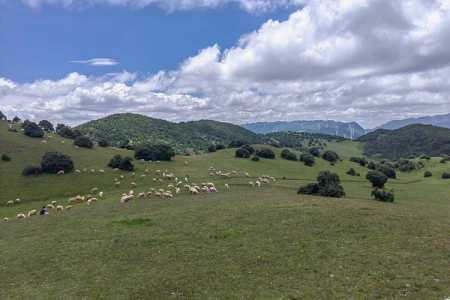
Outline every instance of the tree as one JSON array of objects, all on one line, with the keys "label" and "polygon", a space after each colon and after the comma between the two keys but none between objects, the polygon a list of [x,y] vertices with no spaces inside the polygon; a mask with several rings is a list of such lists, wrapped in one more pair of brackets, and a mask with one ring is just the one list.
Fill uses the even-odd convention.
[{"label": "tree", "polygon": [[300,155],[300,161],[302,161],[303,162],[305,166],[313,166],[315,163],[315,159],[313,155],[309,153],[304,153]]},{"label": "tree", "polygon": [[217,151],[225,149],[225,145],[221,144],[217,144],[216,147],[216,149]]},{"label": "tree", "polygon": [[283,149],[280,154],[281,158],[288,160],[295,161],[299,160],[298,159],[296,154],[292,152],[288,149]]},{"label": "tree", "polygon": [[396,178],[396,174],[395,169],[385,164],[379,164],[377,165],[376,166],[376,170],[381,172],[387,176],[389,178],[395,179]]},{"label": "tree", "polygon": [[254,154],[255,153],[255,149],[251,146],[248,144],[244,144],[246,145],[242,145],[241,148],[243,148],[247,150],[250,154]]},{"label": "tree", "polygon": [[320,149],[317,147],[311,147],[313,148],[309,148],[308,152],[312,155],[316,157],[319,157],[320,155]]},{"label": "tree", "polygon": [[24,128],[24,134],[30,137],[37,138],[41,138],[44,136],[44,132],[36,123],[32,122],[28,122]]},{"label": "tree", "polygon": [[133,171],[134,169],[134,165],[132,163],[132,158],[128,157],[124,157],[121,161],[119,167],[120,170],[129,171]]},{"label": "tree", "polygon": [[174,150],[169,146],[164,144],[158,144],[154,145],[150,144],[145,144],[147,145],[142,145],[136,148],[135,151],[135,158],[138,159],[143,159],[146,161],[170,161],[175,154]]},{"label": "tree", "polygon": [[430,171],[425,171],[424,173],[424,177],[432,177],[432,172]]},{"label": "tree", "polygon": [[211,152],[216,152],[217,149],[215,144],[210,144],[208,147],[208,152],[213,153]]},{"label": "tree", "polygon": [[275,153],[269,148],[259,148],[261,149],[257,149],[255,153],[258,157],[262,158],[271,159],[275,159]]},{"label": "tree", "polygon": [[366,159],[362,157],[351,157],[350,160],[352,162],[358,163],[359,165],[363,166],[363,167],[367,165],[367,163],[368,163]]},{"label": "tree", "polygon": [[56,131],[57,134],[64,138],[73,139],[76,137],[75,134],[70,127],[63,124],[57,124]]},{"label": "tree", "polygon": [[17,123],[21,122],[21,119],[17,116],[15,116],[12,120],[13,123]]},{"label": "tree", "polygon": [[383,188],[388,179],[388,178],[386,175],[379,171],[374,170],[370,170],[367,174],[365,178],[371,182],[373,187],[379,188]]},{"label": "tree", "polygon": [[345,173],[351,176],[357,176],[357,173],[354,168],[351,168]]},{"label": "tree", "polygon": [[375,188],[371,193],[372,197],[376,200],[384,202],[390,202],[390,203],[394,202],[394,195],[393,191],[389,192],[381,189]]},{"label": "tree", "polygon": [[252,155],[251,154],[247,149],[240,147],[242,148],[238,148],[235,153],[235,157],[240,158],[248,158]]},{"label": "tree", "polygon": [[441,177],[443,179],[450,179],[450,173],[448,172],[444,172]]},{"label": "tree", "polygon": [[59,152],[46,152],[42,158],[41,163],[41,171],[44,173],[48,173],[55,174],[60,171],[64,171],[66,173],[72,172],[74,168],[74,164],[71,158],[68,156]]},{"label": "tree", "polygon": [[338,154],[336,152],[329,150],[327,150],[322,154],[322,158],[325,160],[333,163],[337,161],[339,158]]},{"label": "tree", "polygon": [[80,136],[76,138],[75,137],[74,144],[75,145],[79,147],[85,148],[92,149],[94,144],[93,143],[89,137],[85,136]]},{"label": "tree", "polygon": [[231,142],[230,143],[228,147],[229,148],[238,148],[246,144],[249,144],[244,141],[240,140],[235,140]]},{"label": "tree", "polygon": [[319,190],[319,185],[316,183],[311,183],[304,186],[300,187],[297,193],[297,194],[314,195],[318,194]]},{"label": "tree", "polygon": [[339,198],[345,196],[344,190],[340,183],[340,179],[338,175],[334,173],[327,171],[321,171],[317,178],[317,183],[308,184],[308,185],[300,187],[298,191],[298,194],[318,195],[326,197],[332,197]]},{"label": "tree", "polygon": [[6,121],[7,119],[6,115],[4,114],[2,114],[4,113],[0,111],[0,121]]},{"label": "tree", "polygon": [[39,123],[39,125],[43,130],[48,132],[52,132],[54,131],[54,127],[52,123],[47,120],[41,120]]},{"label": "tree", "polygon": [[1,156],[1,160],[5,162],[7,162],[11,161],[11,160],[10,156],[6,154],[2,154]]},{"label": "tree", "polygon": [[103,147],[109,147],[109,144],[107,140],[103,139],[102,139],[98,141],[98,146],[105,148]]}]

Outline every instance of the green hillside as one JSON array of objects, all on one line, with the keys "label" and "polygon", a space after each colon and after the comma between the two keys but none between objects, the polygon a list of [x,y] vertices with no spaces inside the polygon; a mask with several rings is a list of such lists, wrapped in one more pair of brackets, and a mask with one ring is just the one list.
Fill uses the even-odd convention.
[{"label": "green hillside", "polygon": [[[398,179],[388,181],[388,188],[395,190],[396,200],[392,205],[370,199],[371,185],[364,179],[367,169],[349,161],[349,156],[362,155],[360,143],[348,141],[329,141],[325,147],[338,152],[343,159],[333,166],[319,157],[314,167],[307,167],[299,162],[283,160],[279,157],[281,149],[272,147],[278,157],[274,160],[262,159],[258,162],[234,158],[234,149],[193,156],[178,156],[171,162],[155,163],[135,161],[135,174],[111,170],[105,166],[114,154],[133,155],[131,151],[113,148],[75,148],[70,140],[51,135],[42,140],[29,138],[18,132],[9,132],[7,123],[0,120],[0,154],[5,153],[12,157],[10,162],[0,161],[0,218],[9,217],[9,222],[0,222],[0,299],[283,299],[353,299],[372,298],[445,299],[450,293],[449,253],[450,205],[449,183],[439,176],[450,168],[435,158],[424,162],[424,169],[407,173],[398,172]],[[190,194],[184,190],[172,199],[163,199],[154,196],[124,204],[119,202],[121,194],[133,188],[136,194],[154,188],[167,188],[171,181],[161,179],[156,170],[172,172],[179,178],[189,177],[189,182],[214,182],[219,193]],[[56,150],[70,155],[81,174],[43,175],[25,178],[19,174],[26,165],[38,163],[43,153]],[[314,181],[319,171],[328,169],[339,174],[348,198],[338,199],[296,195],[299,186]],[[54,201],[66,206],[70,197],[92,193],[92,188],[97,188],[105,194],[104,198],[91,205],[82,203],[60,213],[51,210],[48,217],[37,216],[16,221],[15,216]],[[276,181],[257,189],[247,183],[264,174],[276,177]],[[230,178],[209,175],[209,168],[237,173]],[[22,202],[11,207],[5,207],[6,201],[19,198]],[[352,166],[362,177],[352,177],[345,173]],[[431,178],[422,177],[425,169],[434,172]],[[116,178],[120,179],[120,187],[113,185]],[[225,190],[225,183],[230,185],[230,191]]]},{"label": "green hillside", "polygon": [[239,126],[228,123],[206,120],[179,123],[175,123],[159,119],[151,118],[143,115],[126,113],[128,114],[116,114],[101,119],[88,122],[77,127],[80,131],[96,140],[107,140],[113,145],[119,146],[125,142],[129,142],[132,145],[149,142],[152,143],[163,143],[171,145],[179,152],[181,152],[188,148],[200,150],[205,150],[211,142],[227,144],[234,140],[243,140],[253,144],[262,140],[259,136]]},{"label": "green hillside", "polygon": [[379,156],[383,158],[393,159],[415,157],[425,154],[431,156],[450,155],[450,129],[428,125],[414,124],[395,130],[391,130],[380,129],[359,138],[359,141],[364,142],[364,153],[369,156]]}]

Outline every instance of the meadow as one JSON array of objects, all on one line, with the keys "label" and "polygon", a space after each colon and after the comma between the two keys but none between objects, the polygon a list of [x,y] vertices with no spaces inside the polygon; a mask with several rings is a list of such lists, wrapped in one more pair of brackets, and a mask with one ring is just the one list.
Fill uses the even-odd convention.
[{"label": "meadow", "polygon": [[[178,156],[171,162],[155,163],[135,161],[136,175],[107,168],[108,161],[114,154],[133,155],[131,151],[113,148],[82,149],[74,147],[71,140],[53,136],[46,138],[47,143],[8,131],[6,122],[0,122],[0,153],[6,153],[13,159],[9,162],[0,162],[0,217],[10,217],[10,222],[0,222],[0,299],[279,299],[445,299],[450,296],[450,183],[439,176],[450,169],[449,164],[441,164],[438,157],[425,162],[424,169],[408,173],[398,173],[398,179],[389,180],[387,187],[395,191],[396,201],[392,204],[373,201],[370,196],[371,186],[365,178],[367,169],[347,160],[352,156],[361,156],[362,145],[353,141],[330,142],[327,147],[339,153],[342,159],[333,166],[319,158],[313,167],[281,159],[276,147],[277,159],[256,161],[235,158],[233,149],[192,156]],[[155,170],[167,170],[182,178],[188,176],[191,182],[214,182],[220,192],[196,195],[184,192],[169,200],[153,197],[119,204],[120,194],[131,190],[131,182],[137,182],[136,193],[167,186],[168,182],[154,182]],[[38,164],[46,151],[59,151],[72,156],[76,168],[87,172],[61,175],[20,176],[25,165]],[[297,195],[298,186],[314,181],[321,169],[339,173],[347,198],[337,199]],[[71,196],[88,194],[93,187],[105,192],[105,198],[90,206],[82,204],[61,213],[51,211],[49,216],[15,220],[15,214],[40,207],[52,201],[66,205]],[[250,186],[248,182],[263,174],[275,177],[276,181],[260,188]],[[220,170],[237,171],[239,175],[228,179],[209,176],[210,166]],[[6,208],[6,201],[21,198],[21,204]],[[352,177],[345,173],[352,166],[362,177]],[[121,175],[125,176],[119,187],[114,187],[113,180]],[[423,178],[425,169],[433,172],[432,178]],[[231,184],[228,192],[224,187],[225,183]],[[243,176],[246,171],[252,178]]]}]

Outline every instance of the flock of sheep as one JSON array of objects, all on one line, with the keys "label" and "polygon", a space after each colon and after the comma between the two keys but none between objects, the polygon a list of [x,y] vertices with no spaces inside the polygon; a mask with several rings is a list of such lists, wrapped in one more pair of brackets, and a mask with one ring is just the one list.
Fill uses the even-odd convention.
[{"label": "flock of sheep", "polygon": [[[218,189],[213,182],[208,182],[196,183],[191,181],[189,176],[179,177],[167,170],[162,171],[158,169],[154,173],[152,181],[160,185],[165,185],[164,182],[168,183],[167,186],[158,188],[152,187],[145,192],[135,193],[134,189],[139,185],[134,181],[130,183],[132,189],[127,192],[122,193],[120,197],[120,203],[127,203],[135,199],[148,199],[153,196],[158,198],[171,199],[184,192],[188,194],[195,195],[203,193],[217,193]],[[91,189],[89,194],[85,195],[78,195],[69,199],[66,206],[59,204],[56,200],[44,206],[49,211],[55,211],[58,213],[69,210],[75,205],[85,204],[90,205],[105,197],[105,193],[96,187]],[[240,177],[244,176],[250,179],[250,173],[244,172],[219,170],[214,167],[209,167],[209,176],[215,178],[230,179],[234,177]],[[255,181],[249,181],[248,184],[252,187],[261,187],[277,180],[273,176],[263,175],[258,177]],[[20,212],[16,214],[16,219],[23,219],[38,215],[39,210],[33,209],[26,213]],[[83,170],[75,170],[76,175],[85,172],[98,173],[102,174],[106,172],[102,169],[97,170],[84,168]],[[118,188],[122,185],[121,181],[125,179],[125,175],[121,174],[113,180],[113,185]],[[19,205],[22,201],[18,198],[15,200],[11,200],[6,203],[7,206]],[[152,171],[146,168],[143,174],[139,175],[142,179],[152,175]],[[230,191],[230,183],[224,183],[224,190]],[[137,175],[134,171],[130,176],[134,179]],[[5,217],[3,222],[8,222],[9,218]],[[65,174],[60,171],[59,175]],[[188,164],[186,160],[185,165]]]}]

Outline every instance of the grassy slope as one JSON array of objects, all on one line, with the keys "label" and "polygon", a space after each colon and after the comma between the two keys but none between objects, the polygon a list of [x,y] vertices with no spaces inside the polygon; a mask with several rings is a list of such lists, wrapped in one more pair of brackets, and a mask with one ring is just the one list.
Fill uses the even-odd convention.
[{"label": "grassy slope", "polygon": [[[87,150],[74,148],[68,139],[63,145],[60,138],[50,138],[48,144],[6,131],[6,125],[0,121],[0,153],[9,153],[14,160],[8,163],[0,162],[0,204],[20,196],[26,202],[12,208],[0,207],[0,216],[13,216],[16,212],[38,207],[52,199],[61,202],[78,193],[86,193],[94,186],[106,191],[107,199],[90,207],[82,205],[69,212],[44,218],[38,217],[0,224],[0,283],[0,298],[26,298],[43,299],[67,297],[72,298],[161,298],[165,299],[202,298],[236,299],[345,298],[406,297],[420,299],[441,299],[450,294],[449,268],[450,246],[448,235],[450,228],[448,182],[436,177],[447,167],[434,160],[426,165],[436,176],[425,180],[422,175],[423,171],[399,175],[400,179],[389,183],[396,191],[398,202],[391,205],[366,200],[371,189],[365,180],[344,175],[351,165],[364,175],[365,170],[345,160],[332,167],[320,160],[315,168],[308,168],[299,163],[281,160],[254,162],[233,158],[230,150],[200,156],[178,157],[171,163],[137,163],[137,173],[141,174],[145,168],[174,170],[178,176],[190,175],[198,182],[209,180],[207,168],[211,166],[249,172],[254,176],[264,174],[289,178],[258,190],[248,187],[246,178],[232,178],[232,192],[223,192],[224,180],[214,179],[221,192],[213,195],[192,196],[183,194],[170,201],[157,199],[136,201],[128,205],[118,204],[118,195],[128,189],[131,181],[139,182],[138,192],[155,185],[150,177],[143,178],[127,176],[119,189],[112,186],[112,179],[120,175],[104,167],[111,155],[128,151],[108,149]],[[57,149],[72,156],[78,168],[103,168],[108,172],[104,175],[90,174],[22,178],[18,175],[24,165],[38,161],[44,151]],[[327,168],[339,172],[349,199],[339,200],[297,196],[295,192],[299,185],[314,179],[318,171]],[[344,156],[356,155],[360,150],[351,142],[329,144]]]}]

